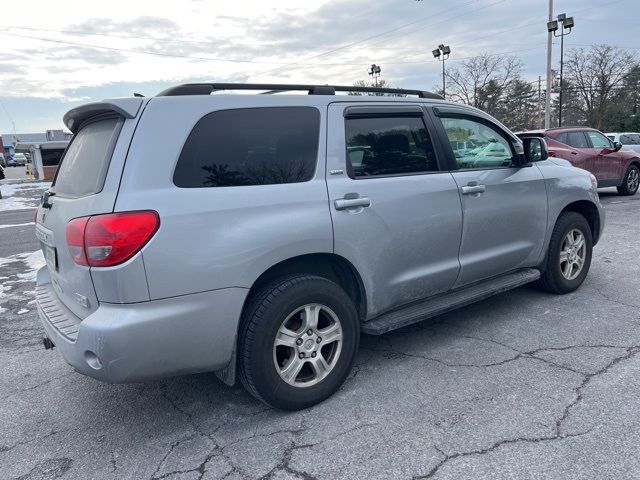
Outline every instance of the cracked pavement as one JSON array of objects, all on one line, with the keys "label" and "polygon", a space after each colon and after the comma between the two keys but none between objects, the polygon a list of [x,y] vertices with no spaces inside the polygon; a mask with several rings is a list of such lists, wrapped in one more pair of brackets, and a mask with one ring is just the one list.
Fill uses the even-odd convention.
[{"label": "cracked pavement", "polygon": [[[577,478],[640,478],[640,254],[640,196],[620,197],[606,190],[600,195],[608,211],[604,237],[595,250],[590,274],[581,289],[567,296],[553,296],[525,287],[381,337],[363,336],[356,366],[342,389],[326,402],[302,412],[288,413],[270,409],[253,399],[240,387],[228,388],[209,373],[142,384],[108,385],[77,374],[64,362],[56,350],[46,351],[40,346],[41,332],[34,309],[29,263],[22,254],[38,249],[31,226],[0,228],[0,258],[14,259],[0,267],[3,287],[9,286],[0,314],[0,479],[31,479],[340,479]],[[0,212],[0,225],[32,222],[33,211]]]}]

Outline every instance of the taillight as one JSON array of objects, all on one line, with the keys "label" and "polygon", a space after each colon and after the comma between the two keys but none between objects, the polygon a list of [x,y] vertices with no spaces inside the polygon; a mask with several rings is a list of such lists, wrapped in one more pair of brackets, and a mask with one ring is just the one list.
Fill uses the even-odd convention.
[{"label": "taillight", "polygon": [[[156,211],[136,211],[92,216],[72,220],[67,226],[67,242],[69,246],[69,250],[75,263],[95,267],[102,267],[118,265],[133,257],[151,238],[159,228],[160,220]],[[75,245],[70,242],[70,230],[73,236],[80,227],[82,231],[81,240],[81,254],[78,254]]]},{"label": "taillight", "polygon": [[90,217],[83,217],[71,220],[67,225],[66,230],[66,239],[69,251],[74,262],[80,265],[88,266],[88,264],[84,248],[84,235],[86,226]]}]

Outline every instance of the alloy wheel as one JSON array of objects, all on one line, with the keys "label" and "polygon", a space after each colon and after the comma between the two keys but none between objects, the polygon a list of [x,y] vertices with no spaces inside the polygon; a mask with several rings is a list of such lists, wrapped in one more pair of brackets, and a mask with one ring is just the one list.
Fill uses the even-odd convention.
[{"label": "alloy wheel", "polygon": [[629,172],[627,176],[627,188],[629,192],[634,192],[637,190],[640,183],[640,174],[638,170],[633,167]]},{"label": "alloy wheel", "polygon": [[342,349],[343,337],[342,327],[338,316],[327,306],[316,303],[311,303],[298,308],[286,317],[277,332],[273,348],[273,358],[276,369],[280,377],[287,383],[295,387],[308,387],[317,384],[327,377],[336,366]]},{"label": "alloy wheel", "polygon": [[565,279],[572,280],[579,276],[583,269],[586,258],[586,246],[584,234],[579,229],[572,229],[567,233],[562,242],[560,252],[559,260],[561,272]]}]

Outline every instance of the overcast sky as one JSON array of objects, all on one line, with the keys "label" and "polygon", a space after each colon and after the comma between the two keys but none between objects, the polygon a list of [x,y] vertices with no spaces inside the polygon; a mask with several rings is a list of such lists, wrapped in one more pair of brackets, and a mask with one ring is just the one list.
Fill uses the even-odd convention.
[{"label": "overcast sky", "polygon": [[[546,72],[546,42],[547,0],[414,0],[244,1],[184,0],[178,1],[112,0],[108,2],[78,1],[9,0],[3,5],[0,29],[0,133],[12,132],[12,119],[18,134],[62,127],[62,114],[76,105],[111,97],[129,96],[136,92],[153,95],[170,85],[194,81],[218,81],[349,84],[367,78],[367,68],[372,62],[382,66],[382,77],[395,87],[432,89],[441,82],[441,64],[432,57],[431,50],[441,43],[451,45],[452,53],[446,65],[455,65],[479,53],[518,55],[525,64],[524,78],[535,80]],[[565,12],[575,17],[576,27],[565,40],[565,49],[603,43],[624,47],[640,55],[640,37],[637,32],[640,9],[639,0],[554,0],[555,15]],[[559,61],[559,43],[554,46],[554,65]]]}]

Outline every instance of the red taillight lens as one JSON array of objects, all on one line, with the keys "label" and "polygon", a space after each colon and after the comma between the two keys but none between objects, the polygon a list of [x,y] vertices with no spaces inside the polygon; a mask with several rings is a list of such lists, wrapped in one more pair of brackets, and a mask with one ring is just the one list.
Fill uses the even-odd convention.
[{"label": "red taillight lens", "polygon": [[71,220],[67,225],[66,232],[66,239],[69,251],[74,262],[80,265],[88,266],[88,264],[84,248],[84,237],[85,229],[89,219],[89,217],[84,217]]},{"label": "red taillight lens", "polygon": [[[137,211],[93,216],[72,220],[67,227],[67,239],[70,251],[75,262],[81,265],[88,265],[94,267],[102,267],[118,265],[133,257],[151,238],[159,228],[160,220],[156,211]],[[69,241],[69,229],[75,227],[74,222],[84,221],[82,249],[85,263],[81,263],[81,258],[76,259],[74,252]]]}]

